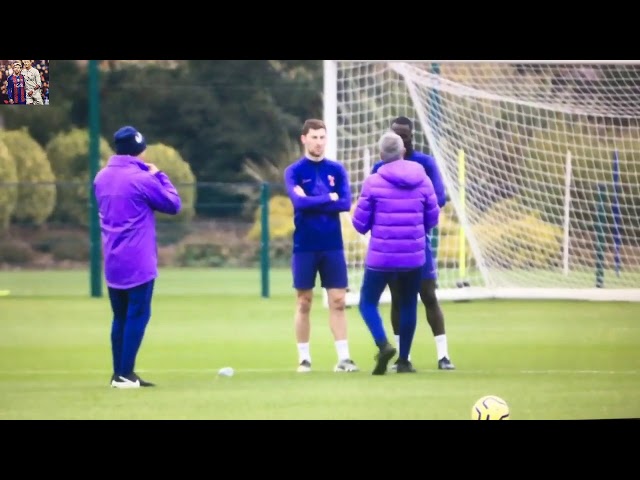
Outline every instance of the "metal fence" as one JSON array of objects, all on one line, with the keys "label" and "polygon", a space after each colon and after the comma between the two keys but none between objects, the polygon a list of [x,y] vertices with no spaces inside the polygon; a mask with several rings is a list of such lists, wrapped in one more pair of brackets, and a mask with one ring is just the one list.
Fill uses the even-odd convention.
[{"label": "metal fence", "polygon": [[[259,268],[263,259],[262,250],[265,239],[261,231],[264,220],[262,207],[271,197],[285,194],[282,186],[253,183],[201,183],[196,185],[196,197],[193,205],[184,205],[183,214],[173,217],[162,214],[156,214],[159,262],[163,267],[230,267]],[[0,230],[0,269],[88,269],[91,261],[90,211],[87,185],[80,181],[51,184],[16,184],[19,192],[16,208]],[[291,236],[280,231],[266,237],[268,257],[272,266],[284,266],[290,264]],[[0,184],[0,197],[9,189],[15,189],[16,185]],[[42,192],[54,190],[56,195],[43,196]],[[289,231],[294,227],[289,216]]]}]

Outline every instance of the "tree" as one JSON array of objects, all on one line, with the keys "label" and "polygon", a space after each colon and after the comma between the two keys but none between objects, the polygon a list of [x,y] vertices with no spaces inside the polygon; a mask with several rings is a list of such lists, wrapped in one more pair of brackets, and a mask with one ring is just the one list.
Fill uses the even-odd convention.
[{"label": "tree", "polygon": [[[88,222],[89,180],[89,134],[87,130],[75,128],[70,131],[60,133],[49,142],[46,147],[46,153],[57,180],[57,202],[53,217],[57,220],[86,226]],[[113,152],[106,139],[100,138],[100,154],[101,164],[104,165]]]},{"label": "tree", "polygon": [[4,143],[0,138],[0,178],[2,181],[0,184],[0,231],[5,231],[9,225],[11,217],[17,204],[18,192],[17,182],[18,178],[15,160]]},{"label": "tree", "polygon": [[13,213],[13,219],[18,222],[34,225],[41,225],[49,218],[56,204],[56,194],[55,177],[45,151],[29,134],[27,128],[24,127],[18,130],[4,131],[0,132],[0,137],[4,142],[14,160],[16,167],[18,186],[18,193],[17,204]]}]

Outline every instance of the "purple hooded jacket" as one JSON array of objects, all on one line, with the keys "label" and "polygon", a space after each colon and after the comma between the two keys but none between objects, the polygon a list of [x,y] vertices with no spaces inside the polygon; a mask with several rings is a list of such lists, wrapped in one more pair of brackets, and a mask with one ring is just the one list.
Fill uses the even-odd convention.
[{"label": "purple hooded jacket", "polygon": [[422,267],[426,260],[426,233],[438,223],[440,209],[433,185],[422,166],[415,162],[401,159],[390,162],[380,167],[378,171],[365,179],[352,221],[354,227],[361,235],[371,231],[365,263],[366,268],[387,271],[401,271]]},{"label": "purple hooded jacket", "polygon": [[127,289],[143,284],[157,277],[157,249],[154,211],[175,215],[180,211],[181,201],[178,192],[164,172],[149,173],[147,165],[136,157],[125,155],[113,155],[107,164],[94,178],[94,186],[100,221],[106,282],[109,287],[119,289]]}]

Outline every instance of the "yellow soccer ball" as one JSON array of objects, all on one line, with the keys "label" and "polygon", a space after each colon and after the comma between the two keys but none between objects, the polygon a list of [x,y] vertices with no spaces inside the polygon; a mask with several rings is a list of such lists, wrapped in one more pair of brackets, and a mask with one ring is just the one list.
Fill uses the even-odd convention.
[{"label": "yellow soccer ball", "polygon": [[508,420],[510,415],[510,409],[506,401],[501,398],[494,395],[487,395],[477,400],[472,408],[471,415],[472,420]]}]

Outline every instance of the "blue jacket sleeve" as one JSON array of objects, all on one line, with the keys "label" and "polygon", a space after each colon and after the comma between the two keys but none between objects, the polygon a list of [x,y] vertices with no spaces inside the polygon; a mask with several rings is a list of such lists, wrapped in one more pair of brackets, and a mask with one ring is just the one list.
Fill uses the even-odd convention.
[{"label": "blue jacket sleeve", "polygon": [[432,187],[432,183],[429,179],[425,179],[422,189],[425,199],[423,218],[425,230],[427,233],[438,224],[439,220],[440,208],[438,204],[438,200],[433,188]]},{"label": "blue jacket sleeve", "polygon": [[329,194],[316,196],[300,196],[293,190],[297,186],[295,176],[295,172],[292,167],[287,167],[284,172],[285,188],[295,210],[303,210],[314,209],[321,205],[329,203],[334,203]]},{"label": "blue jacket sleeve", "polygon": [[438,202],[438,207],[443,207],[446,203],[446,193],[443,179],[434,157],[427,156],[427,160],[425,163],[425,170],[429,178],[431,179]]}]

